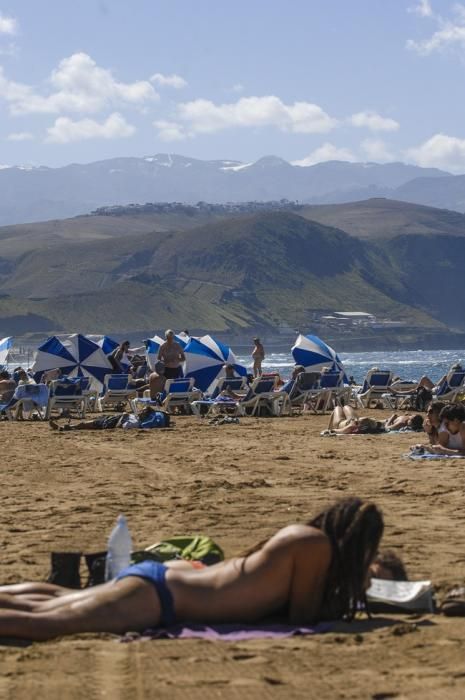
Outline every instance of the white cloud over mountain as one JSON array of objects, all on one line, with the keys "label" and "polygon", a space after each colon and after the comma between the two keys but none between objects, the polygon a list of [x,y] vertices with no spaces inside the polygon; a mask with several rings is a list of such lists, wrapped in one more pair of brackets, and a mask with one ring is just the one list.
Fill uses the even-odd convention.
[{"label": "white cloud over mountain", "polygon": [[445,169],[452,172],[463,172],[465,168],[465,139],[462,139],[444,134],[438,133],[415,148],[411,148],[406,151],[406,157],[418,165],[425,167],[436,167]]},{"label": "white cloud over mountain", "polygon": [[363,111],[352,115],[349,119],[350,124],[355,127],[363,127],[375,132],[378,131],[394,131],[399,129],[400,125],[398,122],[393,119],[384,117],[373,111]]},{"label": "white cloud over mountain", "polygon": [[[216,104],[209,100],[199,99],[179,104],[177,110],[176,119],[168,123],[176,139],[199,134],[212,133],[235,127],[274,127],[284,131],[295,133],[327,133],[338,125],[337,120],[331,117],[317,105],[307,102],[295,102],[291,104],[286,104],[278,97],[272,95],[260,97],[244,97],[232,103]],[[167,140],[166,122],[161,122],[161,128],[156,121],[155,126],[160,129],[163,137]]]},{"label": "white cloud over mountain", "polygon": [[56,120],[53,126],[47,129],[47,134],[46,141],[49,142],[65,144],[71,142],[100,138],[105,139],[114,139],[125,138],[131,136],[135,133],[135,128],[127,122],[121,114],[117,113],[112,113],[102,124],[90,118],[74,121],[67,117],[61,117]]},{"label": "white cloud over mountain", "polygon": [[177,89],[181,89],[187,86],[187,82],[180,76],[176,74],[166,75],[160,73],[156,73],[150,77],[150,81],[161,87],[171,87]]},{"label": "white cloud over mountain", "polygon": [[333,160],[353,162],[357,160],[354,154],[350,149],[338,147],[329,142],[325,142],[306,157],[300,160],[296,160],[291,163],[294,165],[304,167],[313,165],[317,163]]},{"label": "white cloud over mountain", "polygon": [[158,99],[158,95],[149,81],[136,81],[132,83],[125,83],[117,81],[109,70],[99,67],[91,57],[84,53],[76,53],[62,60],[48,79],[53,90],[47,95],[40,94],[28,85],[8,80],[0,67],[0,96],[9,104],[10,112],[14,115],[33,113],[96,113],[109,106],[118,105],[138,106]]},{"label": "white cloud over mountain", "polygon": [[366,158],[372,161],[379,162],[386,162],[394,160],[394,155],[389,150],[384,141],[377,139],[366,139],[359,144]]}]

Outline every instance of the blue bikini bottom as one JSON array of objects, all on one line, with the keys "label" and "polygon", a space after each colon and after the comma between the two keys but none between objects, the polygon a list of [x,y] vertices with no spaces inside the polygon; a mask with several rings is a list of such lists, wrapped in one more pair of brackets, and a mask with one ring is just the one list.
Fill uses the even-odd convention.
[{"label": "blue bikini bottom", "polygon": [[166,575],[167,567],[161,563],[150,560],[146,560],[132,565],[122,570],[115,579],[118,580],[130,576],[136,576],[147,580],[151,582],[155,588],[159,598],[161,609],[160,626],[170,626],[176,623],[173,598],[171,593],[166,584]]}]

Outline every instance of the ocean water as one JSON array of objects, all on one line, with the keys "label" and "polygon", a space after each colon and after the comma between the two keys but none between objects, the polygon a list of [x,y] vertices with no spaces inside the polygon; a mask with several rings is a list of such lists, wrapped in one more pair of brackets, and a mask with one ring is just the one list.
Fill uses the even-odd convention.
[{"label": "ocean water", "polygon": [[[451,365],[460,362],[464,367],[465,363],[465,349],[463,350],[423,350],[388,352],[380,351],[352,353],[343,353],[339,355],[345,369],[347,376],[353,375],[357,383],[361,383],[367,372],[370,368],[389,369],[403,380],[418,380],[421,376],[426,375],[430,377],[432,381],[436,381],[449,371]],[[278,371],[283,378],[287,378],[291,373],[294,363],[291,353],[288,351],[268,353],[263,366],[266,371]],[[236,354],[238,361],[248,367],[252,367],[251,355]]]},{"label": "ocean water", "polygon": [[[424,375],[429,376],[434,383],[447,372],[452,364],[459,362],[465,367],[465,349],[461,350],[423,350],[390,352],[384,351],[376,351],[352,353],[340,353],[340,358],[344,366],[347,376],[353,375],[357,383],[362,383],[367,371],[373,367],[390,370],[404,380],[417,380]],[[263,367],[266,371],[278,371],[284,380],[290,376],[294,363],[291,353],[289,349],[280,348],[272,351],[268,350]],[[251,350],[242,348],[235,351],[238,362],[248,368],[252,369]],[[11,369],[18,365],[29,367],[34,359],[31,351],[26,358],[24,355],[21,361],[12,364],[7,368]]]}]

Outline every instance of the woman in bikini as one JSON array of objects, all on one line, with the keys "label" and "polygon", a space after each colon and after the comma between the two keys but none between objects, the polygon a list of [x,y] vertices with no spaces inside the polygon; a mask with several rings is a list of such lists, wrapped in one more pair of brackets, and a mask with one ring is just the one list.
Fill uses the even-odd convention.
[{"label": "woman in bikini", "polygon": [[360,605],[365,602],[365,591],[369,583],[369,569],[376,555],[383,532],[383,518],[378,508],[357,498],[349,498],[324,511],[306,524],[286,527],[245,554],[201,570],[185,566],[171,567],[152,561],[145,561],[131,566],[121,572],[115,580],[95,587],[73,592],[51,584],[24,584],[0,587],[0,635],[36,640],[44,640],[63,635],[87,632],[121,633],[184,621],[213,622],[251,622],[285,611],[290,623],[310,623],[320,619],[352,619]]},{"label": "woman in bikini", "polygon": [[322,434],[360,434],[385,432],[384,424],[380,421],[367,417],[359,417],[353,407],[349,406],[337,406],[333,411],[330,418],[327,431]]}]

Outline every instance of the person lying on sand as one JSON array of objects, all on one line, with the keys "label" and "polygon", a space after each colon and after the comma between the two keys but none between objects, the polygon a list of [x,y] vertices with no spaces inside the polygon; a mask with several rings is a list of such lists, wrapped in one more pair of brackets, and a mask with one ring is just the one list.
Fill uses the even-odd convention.
[{"label": "person lying on sand", "polygon": [[384,432],[384,427],[383,422],[367,417],[359,417],[353,407],[349,406],[337,406],[333,411],[329,419],[328,430],[324,433],[333,434],[360,434]]},{"label": "person lying on sand", "polygon": [[394,431],[404,429],[409,429],[413,431],[421,431],[423,428],[423,424],[424,420],[422,414],[412,414],[408,413],[400,415],[394,413],[384,421],[384,427],[386,431]]},{"label": "person lying on sand", "polygon": [[0,635],[35,640],[46,640],[57,636],[88,632],[107,632],[116,634],[184,621],[211,622],[252,622],[285,611],[290,623],[311,623],[323,619],[352,619],[361,605],[365,604],[365,591],[369,583],[369,570],[378,550],[384,527],[382,514],[375,504],[356,498],[347,498],[326,509],[307,523],[285,527],[244,554],[203,569],[170,568],[158,562],[145,561],[122,570],[115,580],[87,589],[64,593],[52,584],[35,584],[34,592],[22,593],[0,589]]},{"label": "person lying on sand", "polygon": [[329,420],[328,429],[324,434],[362,434],[388,432],[408,428],[415,431],[422,430],[423,418],[420,414],[405,414],[399,415],[395,413],[382,422],[369,417],[359,417],[354,409],[350,406],[337,406],[333,411]]},{"label": "person lying on sand", "polygon": [[441,411],[439,415],[440,426],[437,430],[437,441],[429,445],[416,445],[412,446],[412,450],[417,454],[426,453],[448,455],[465,455],[465,407],[461,404],[447,404]]},{"label": "person lying on sand", "polygon": [[147,405],[139,414],[131,413],[127,413],[108,415],[102,415],[92,419],[72,424],[71,423],[60,426],[57,421],[50,420],[49,425],[51,429],[61,432],[87,430],[103,430],[119,428],[128,429],[138,429],[143,428],[144,421],[148,420],[153,412],[157,410]]}]

